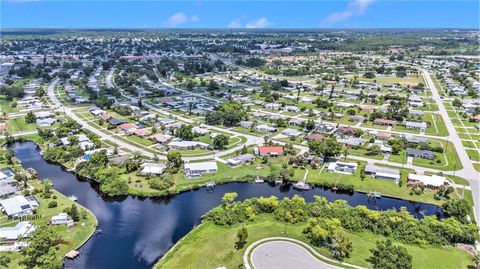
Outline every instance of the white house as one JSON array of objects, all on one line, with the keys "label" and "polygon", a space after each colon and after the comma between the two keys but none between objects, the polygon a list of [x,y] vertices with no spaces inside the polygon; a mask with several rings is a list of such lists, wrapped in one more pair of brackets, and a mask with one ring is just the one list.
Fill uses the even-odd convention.
[{"label": "white house", "polygon": [[289,129],[285,129],[280,133],[283,135],[290,137],[298,137],[302,136],[302,133],[297,130],[292,128],[287,128]]},{"label": "white house", "polygon": [[142,169],[140,172],[141,175],[152,175],[156,176],[160,175],[165,171],[166,167],[166,165],[162,163],[145,163],[141,164]]},{"label": "white house", "polygon": [[399,170],[382,167],[369,164],[367,164],[365,168],[365,174],[369,175],[376,179],[382,179],[389,180],[393,181],[397,183],[400,181],[400,172]]},{"label": "white house", "polygon": [[416,129],[421,131],[425,131],[427,128],[427,123],[425,122],[418,122],[406,121],[405,125],[407,129]]},{"label": "white house", "polygon": [[336,172],[340,173],[353,174],[355,173],[358,166],[358,164],[356,163],[352,163],[337,161],[338,162],[333,162],[329,163],[327,170],[331,173]]},{"label": "white house", "polygon": [[0,228],[0,242],[2,242],[0,245],[0,251],[19,251],[22,247],[27,246],[27,243],[18,241],[19,240],[25,238],[29,236],[31,232],[35,231],[36,227],[32,223],[28,221],[23,221],[18,223],[12,227],[4,227]]},{"label": "white house", "polygon": [[265,124],[263,124],[255,126],[254,130],[261,132],[274,132],[278,129],[273,127],[272,127]]},{"label": "white house", "polygon": [[39,204],[37,200],[32,196],[26,197],[22,195],[18,195],[13,197],[2,200],[0,200],[0,205],[3,211],[7,216],[12,217],[18,217],[32,214],[34,209],[38,208]]},{"label": "white house", "polygon": [[51,217],[50,224],[53,225],[66,225],[67,227],[71,227],[74,225],[74,221],[69,217],[67,213],[62,212],[57,215]]},{"label": "white house", "polygon": [[199,177],[206,173],[215,173],[218,171],[218,167],[216,162],[214,161],[209,161],[211,162],[206,162],[188,163],[184,164],[184,173],[186,178],[192,178]]},{"label": "white house", "polygon": [[427,187],[430,188],[435,189],[443,185],[449,185],[449,184],[448,180],[444,177],[435,175],[427,176],[429,175],[422,175],[414,174],[410,173],[408,176],[408,184],[411,185],[422,183]]}]

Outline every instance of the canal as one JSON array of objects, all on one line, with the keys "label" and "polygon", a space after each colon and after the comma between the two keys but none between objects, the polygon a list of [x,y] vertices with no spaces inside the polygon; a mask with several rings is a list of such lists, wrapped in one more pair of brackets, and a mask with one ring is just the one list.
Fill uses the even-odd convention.
[{"label": "canal", "polygon": [[351,206],[364,205],[372,209],[384,210],[394,208],[406,207],[411,213],[420,218],[422,214],[426,215],[441,214],[441,209],[434,205],[425,204],[384,197],[372,202],[365,194],[356,192],[352,195],[335,193],[321,188],[315,188],[306,192],[302,192],[289,188],[281,189],[277,186],[271,186],[267,184],[231,183],[217,186],[213,192],[207,192],[204,188],[179,194],[171,197],[155,198],[141,198],[128,196],[114,199],[102,196],[97,189],[96,185],[77,177],[73,174],[64,170],[61,166],[50,164],[43,160],[36,145],[31,142],[23,142],[10,145],[16,156],[25,168],[31,167],[36,170],[40,179],[48,178],[54,183],[54,188],[67,196],[74,195],[78,198],[78,202],[92,211],[98,219],[102,233],[95,235],[80,249],[82,255],[75,260],[66,262],[65,268],[86,268],[90,269],[103,268],[149,268],[180,239],[201,222],[201,216],[220,203],[223,195],[228,192],[238,192],[238,199],[274,195],[280,198],[297,194],[302,196],[308,201],[313,201],[314,195],[324,196],[330,201],[341,199],[346,200]]}]

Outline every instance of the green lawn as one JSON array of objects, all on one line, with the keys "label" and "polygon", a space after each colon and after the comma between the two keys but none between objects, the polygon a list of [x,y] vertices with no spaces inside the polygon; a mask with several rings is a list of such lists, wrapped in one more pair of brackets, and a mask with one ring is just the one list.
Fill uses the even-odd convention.
[{"label": "green lawn", "polygon": [[471,160],[476,161],[480,161],[480,153],[476,150],[466,150],[468,155],[469,156]]},{"label": "green lawn", "polygon": [[32,131],[36,130],[37,126],[36,123],[26,123],[25,121],[25,117],[21,116],[23,117],[13,118],[15,119],[9,119],[7,122],[7,131],[11,134],[13,134],[21,132]]},{"label": "green lawn", "polygon": [[[302,232],[306,225],[305,223],[286,225],[268,215],[259,215],[254,223],[245,223],[248,233],[247,244],[240,250],[235,249],[237,227],[226,227],[218,226],[208,221],[199,226],[187,235],[154,266],[154,268],[179,268],[183,269],[204,268],[217,268],[223,266],[227,268],[242,268],[243,253],[250,244],[260,239],[279,236],[286,236],[308,242]],[[394,243],[405,247],[412,256],[413,269],[433,268],[437,269],[466,268],[472,264],[469,254],[453,247],[436,247],[428,246],[422,247],[395,242]],[[346,259],[345,262],[371,268],[370,264],[366,261],[371,255],[370,249],[375,248],[375,242],[383,238],[368,232],[359,232],[355,233],[346,231],[345,233],[352,243],[353,249],[351,257]],[[325,248],[313,247],[320,253],[331,258],[330,252]]]}]

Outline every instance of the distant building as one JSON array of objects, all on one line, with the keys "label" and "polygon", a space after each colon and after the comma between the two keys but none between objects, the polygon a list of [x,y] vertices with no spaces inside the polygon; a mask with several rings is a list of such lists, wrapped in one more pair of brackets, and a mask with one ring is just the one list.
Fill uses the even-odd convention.
[{"label": "distant building", "polygon": [[435,189],[443,185],[448,185],[450,184],[446,178],[441,176],[433,175],[429,176],[427,175],[409,174],[408,177],[408,185],[424,184],[427,188]]},{"label": "distant building", "polygon": [[435,153],[431,151],[425,150],[421,150],[409,148],[407,148],[407,156],[410,157],[426,159],[433,160],[435,157]]},{"label": "distant building", "polygon": [[255,159],[255,156],[251,154],[247,153],[245,154],[244,154],[227,159],[228,164],[233,167],[248,163]]},{"label": "distant building", "polygon": [[283,155],[284,151],[283,147],[279,146],[261,146],[259,147],[258,148],[258,155],[263,156],[279,156]]}]

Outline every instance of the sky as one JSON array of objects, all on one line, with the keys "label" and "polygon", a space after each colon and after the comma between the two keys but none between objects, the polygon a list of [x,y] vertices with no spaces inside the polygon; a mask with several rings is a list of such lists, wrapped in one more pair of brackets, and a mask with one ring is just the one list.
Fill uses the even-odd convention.
[{"label": "sky", "polygon": [[145,1],[115,0],[96,1],[92,0],[75,1],[71,0],[0,0],[0,29],[15,28],[321,28],[469,28],[480,29],[480,5],[478,0],[424,0],[420,1],[402,0],[344,0],[276,1],[272,0],[256,1],[211,0],[207,1],[178,1],[156,0]]}]

